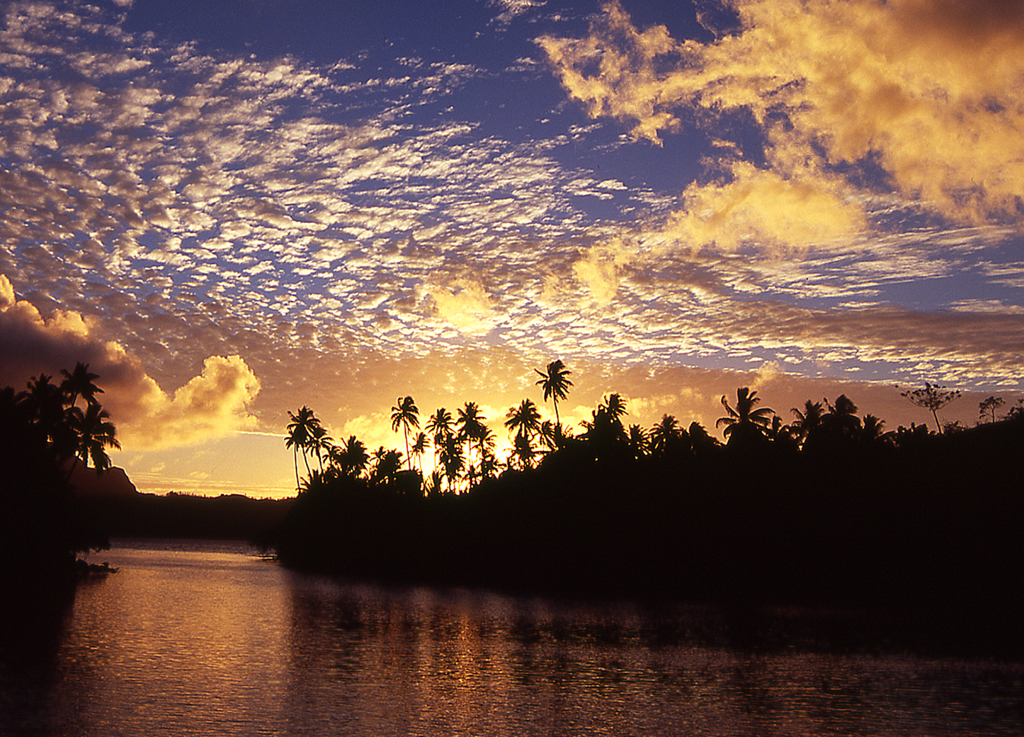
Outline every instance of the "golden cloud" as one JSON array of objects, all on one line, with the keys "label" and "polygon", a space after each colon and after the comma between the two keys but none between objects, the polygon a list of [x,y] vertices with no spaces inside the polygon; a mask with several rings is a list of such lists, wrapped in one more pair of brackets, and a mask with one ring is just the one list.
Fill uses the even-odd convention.
[{"label": "golden cloud", "polygon": [[463,332],[474,334],[485,334],[492,328],[494,316],[492,300],[480,283],[469,279],[462,278],[454,280],[452,287],[438,286],[430,290],[440,316]]},{"label": "golden cloud", "polygon": [[881,166],[897,194],[960,222],[1021,221],[1021,193],[1024,189],[1024,63],[1024,10],[1019,2],[978,0],[851,0],[835,2],[796,0],[736,0],[741,31],[707,44],[673,40],[662,25],[639,32],[617,2],[608,3],[586,39],[543,38],[538,41],[569,94],[584,103],[590,116],[610,116],[629,124],[634,137],[658,143],[658,137],[677,128],[682,110],[702,110],[716,116],[744,108],[766,132],[767,169],[727,162],[730,182],[690,187],[684,197],[685,211],[674,218],[672,226],[699,245],[712,241],[729,248],[739,238],[820,242],[864,226],[850,195],[857,188],[835,173],[838,165],[858,167],[869,160]]},{"label": "golden cloud", "polygon": [[619,237],[607,243],[593,246],[579,259],[573,265],[573,271],[577,279],[586,287],[595,303],[601,306],[607,306],[613,299],[619,287],[622,269],[631,262],[632,256]]}]

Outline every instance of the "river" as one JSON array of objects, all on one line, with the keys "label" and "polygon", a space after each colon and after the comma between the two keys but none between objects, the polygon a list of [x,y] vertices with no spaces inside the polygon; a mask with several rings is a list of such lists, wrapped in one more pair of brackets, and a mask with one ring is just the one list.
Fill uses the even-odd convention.
[{"label": "river", "polygon": [[895,735],[1019,735],[1024,733],[1024,662],[997,658],[914,651],[875,635],[854,618],[838,613],[787,611],[758,612],[524,598],[479,591],[380,587],[289,572],[236,543],[119,541],[112,550],[92,556],[120,567],[118,573],[87,580],[46,635],[28,634],[0,660],[0,734],[53,736],[182,735]]}]

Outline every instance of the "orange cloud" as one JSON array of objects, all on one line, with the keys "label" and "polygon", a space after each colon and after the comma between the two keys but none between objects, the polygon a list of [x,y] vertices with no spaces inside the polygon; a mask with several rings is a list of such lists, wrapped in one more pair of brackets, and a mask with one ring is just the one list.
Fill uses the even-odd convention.
[{"label": "orange cloud", "polygon": [[102,401],[118,428],[119,439],[127,450],[185,445],[219,437],[255,426],[255,418],[247,411],[260,389],[260,382],[242,358],[213,356],[205,359],[202,373],[168,396],[146,372],[138,359],[117,342],[101,339],[89,322],[74,312],[56,311],[46,319],[33,304],[16,298],[12,284],[6,276],[0,274],[0,383],[20,388],[31,376],[43,373],[56,376],[61,368],[70,368],[78,361],[89,364],[91,370],[100,376],[98,382],[104,390]]}]

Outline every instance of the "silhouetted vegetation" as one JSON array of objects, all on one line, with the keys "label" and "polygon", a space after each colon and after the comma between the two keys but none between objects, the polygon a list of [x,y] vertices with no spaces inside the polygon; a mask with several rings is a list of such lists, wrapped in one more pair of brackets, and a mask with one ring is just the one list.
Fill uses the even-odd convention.
[{"label": "silhouetted vegetation", "polygon": [[[448,410],[438,408],[425,427],[438,468],[426,481],[416,469],[401,470],[401,459],[377,454],[362,473],[353,465],[331,464],[309,473],[288,517],[276,534],[277,554],[286,565],[353,576],[444,584],[494,586],[526,591],[667,597],[691,601],[933,608],[962,612],[1015,612],[1024,552],[1020,531],[1024,516],[1018,461],[1024,448],[1022,413],[952,434],[935,434],[922,424],[887,432],[884,421],[870,414],[863,417],[846,395],[793,409],[794,422],[786,424],[751,391],[741,387],[734,405],[723,396],[725,444],[715,439],[697,422],[685,427],[669,414],[649,429],[623,424],[629,410],[619,394],[608,395],[576,434],[559,423],[544,423],[530,400],[509,409],[505,422],[512,448],[499,464],[476,406],[468,402],[454,423]],[[559,361],[555,375],[568,373]]]},{"label": "silhouetted vegetation", "polygon": [[118,446],[113,425],[96,398],[102,391],[94,382],[98,377],[80,362],[72,372],[63,371],[64,380],[57,384],[45,373],[32,378],[26,389],[20,392],[11,387],[0,388],[0,537],[6,549],[0,576],[5,587],[29,586],[42,591],[52,584],[55,589],[74,579],[77,553],[107,548],[106,534],[84,521],[73,500],[70,479],[80,463],[102,474],[111,465],[105,449]]}]

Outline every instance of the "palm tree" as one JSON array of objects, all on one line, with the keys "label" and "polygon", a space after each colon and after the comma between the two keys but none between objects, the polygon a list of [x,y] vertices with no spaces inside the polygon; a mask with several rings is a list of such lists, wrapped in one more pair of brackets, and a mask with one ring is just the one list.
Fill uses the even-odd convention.
[{"label": "palm tree", "polygon": [[650,451],[655,455],[664,456],[679,437],[681,432],[677,419],[672,415],[664,414],[662,418],[651,430],[649,434],[649,443]]},{"label": "palm tree", "polygon": [[401,452],[392,449],[387,451],[382,445],[374,454],[375,463],[371,475],[371,482],[375,485],[388,485],[395,481],[400,470],[401,464]]},{"label": "palm tree", "polygon": [[505,426],[513,439],[514,453],[520,460],[522,467],[528,467],[533,456],[532,440],[541,431],[541,421],[539,412],[534,402],[529,399],[523,399],[519,406],[510,408],[506,416]]},{"label": "palm tree", "polygon": [[454,434],[452,415],[448,410],[442,407],[437,409],[430,417],[424,428],[426,432],[430,434],[433,444],[435,457],[435,466],[438,465],[438,457],[442,448],[448,437]]},{"label": "palm tree", "polygon": [[304,404],[297,413],[288,412],[291,421],[287,427],[288,434],[285,440],[286,448],[293,448],[297,489],[300,485],[297,461],[298,453],[301,449],[308,474],[310,470],[306,453],[314,436],[315,429],[321,424],[312,411]]},{"label": "palm tree", "polygon": [[627,440],[627,446],[634,460],[638,460],[648,452],[649,446],[649,442],[647,434],[639,424],[629,426]]},{"label": "palm tree", "polygon": [[837,398],[834,405],[825,400],[829,412],[822,419],[822,425],[827,427],[831,435],[851,438],[857,436],[861,429],[861,420],[855,415],[859,408],[844,394]]},{"label": "palm tree", "polygon": [[609,418],[613,421],[619,420],[628,413],[626,409],[626,404],[619,393],[614,393],[605,398],[604,404],[602,405]]},{"label": "palm tree", "polygon": [[885,421],[872,414],[867,414],[863,419],[863,423],[861,431],[861,437],[864,442],[869,445],[883,444],[891,442],[893,437],[893,433],[884,430]]},{"label": "palm tree", "polygon": [[41,374],[29,381],[27,391],[20,395],[21,400],[26,407],[28,415],[32,417],[35,425],[54,445],[59,445],[61,428],[67,425],[64,421],[65,407],[65,394],[59,387],[51,382],[51,375]]},{"label": "palm tree", "polygon": [[[484,423],[487,419],[480,414],[479,406],[474,402],[466,402],[463,408],[458,410],[458,418],[455,423],[459,428],[459,438],[468,441],[472,444],[474,440],[478,442],[478,454],[482,464],[484,456],[484,442],[489,431]],[[472,465],[470,469],[472,477]]]},{"label": "palm tree", "polygon": [[448,484],[449,492],[453,491],[454,487],[465,464],[462,448],[462,441],[456,434],[448,434],[443,439],[439,456]]},{"label": "palm tree", "polygon": [[555,424],[549,420],[545,420],[541,424],[539,432],[539,437],[549,452],[556,450],[562,436],[560,429],[556,430]]},{"label": "palm tree", "polygon": [[79,459],[88,467],[90,461],[98,474],[110,469],[110,459],[106,452],[107,447],[120,449],[120,444],[116,437],[115,427],[109,420],[109,415],[97,402],[88,405],[84,413],[74,408],[75,412],[68,414],[72,421],[71,426],[76,438],[75,460],[68,474],[69,479]]},{"label": "palm tree", "polygon": [[104,392],[93,382],[100,377],[89,371],[89,365],[78,362],[71,373],[62,368],[61,372],[65,378],[59,387],[66,394],[68,407],[74,407],[79,397],[84,398],[88,405],[97,404],[96,395]]},{"label": "palm tree", "polygon": [[411,395],[403,398],[399,396],[397,406],[392,407],[391,423],[393,431],[397,432],[400,426],[402,427],[404,436],[408,465],[408,469],[412,471],[412,459],[410,453],[408,436],[410,428],[419,429],[418,410]]},{"label": "palm tree", "polygon": [[756,391],[750,391],[747,387],[737,389],[737,400],[735,409],[730,406],[726,396],[721,397],[721,403],[727,412],[726,416],[719,418],[716,422],[716,427],[725,426],[723,436],[728,440],[736,439],[737,442],[748,439],[763,438],[771,421],[772,410],[766,407],[755,408],[760,401]]},{"label": "palm tree", "polygon": [[573,386],[572,381],[567,378],[572,372],[567,369],[560,359],[549,363],[545,372],[535,369],[536,373],[542,378],[535,383],[543,388],[543,397],[546,402],[550,397],[553,402],[557,426],[560,427],[560,419],[558,411],[558,401],[566,399],[569,387]]},{"label": "palm tree", "polygon": [[481,480],[495,474],[499,469],[498,461],[494,452],[496,444],[496,437],[493,431],[486,426],[483,426],[478,443],[480,452],[480,463],[479,467]]},{"label": "palm tree", "polygon": [[523,433],[529,438],[540,432],[541,422],[539,410],[533,401],[529,399],[523,399],[519,406],[510,408],[506,416],[505,426],[511,433]]},{"label": "palm tree", "polygon": [[332,464],[336,467],[341,475],[356,478],[368,467],[370,458],[365,445],[352,434],[341,446],[335,446],[330,449],[330,456]]},{"label": "palm tree", "polygon": [[791,412],[795,415],[796,419],[792,425],[797,432],[798,439],[801,444],[805,442],[808,436],[820,427],[824,412],[823,406],[821,402],[814,402],[806,399],[803,410],[796,408],[792,408]]},{"label": "palm tree", "polygon": [[323,464],[324,458],[328,456],[334,440],[327,433],[327,429],[318,423],[311,428],[308,446],[317,459],[321,472],[323,472]]},{"label": "palm tree", "polygon": [[410,450],[410,456],[417,458],[417,466],[422,476],[422,456],[425,452],[430,441],[424,432],[419,432],[416,436]]}]

